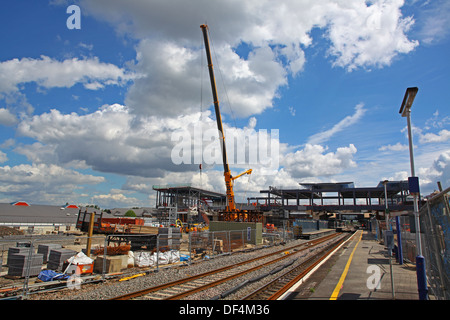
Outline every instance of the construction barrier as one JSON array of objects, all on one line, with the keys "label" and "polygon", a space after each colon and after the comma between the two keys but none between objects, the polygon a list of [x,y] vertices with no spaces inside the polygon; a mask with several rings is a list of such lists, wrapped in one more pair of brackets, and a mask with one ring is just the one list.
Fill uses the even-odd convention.
[{"label": "construction barrier", "polygon": [[144,274],[177,264],[190,263],[200,260],[212,259],[217,256],[243,250],[251,250],[279,244],[289,239],[293,239],[292,232],[285,230],[268,233],[261,233],[261,229],[244,228],[243,230],[207,231],[183,233],[177,228],[159,228],[159,233],[150,235],[140,234],[125,234],[97,235],[89,237],[72,234],[20,236],[3,237],[0,241],[0,257],[2,262],[0,272],[0,300],[11,296],[24,297],[33,294],[50,285],[54,289],[70,287],[79,288],[81,284],[100,281],[104,281],[110,277],[120,275],[125,278],[129,278],[145,270]]}]

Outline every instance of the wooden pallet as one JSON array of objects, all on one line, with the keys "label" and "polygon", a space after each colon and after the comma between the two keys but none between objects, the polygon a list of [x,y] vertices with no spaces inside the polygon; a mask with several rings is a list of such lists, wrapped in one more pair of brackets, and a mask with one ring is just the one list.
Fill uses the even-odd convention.
[{"label": "wooden pallet", "polygon": [[133,225],[129,225],[129,233],[134,234],[149,234],[156,235],[159,233],[159,229],[158,227],[146,226]]}]

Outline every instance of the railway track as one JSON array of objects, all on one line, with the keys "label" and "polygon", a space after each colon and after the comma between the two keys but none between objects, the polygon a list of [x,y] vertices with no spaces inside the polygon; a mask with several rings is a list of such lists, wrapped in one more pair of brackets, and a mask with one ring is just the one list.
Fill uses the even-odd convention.
[{"label": "railway track", "polygon": [[292,287],[299,282],[313,269],[345,241],[350,237],[345,237],[336,242],[330,244],[323,250],[312,256],[294,268],[285,272],[268,283],[261,286],[257,289],[242,298],[244,300],[276,300],[283,296]]},{"label": "railway track", "polygon": [[129,293],[115,297],[109,300],[151,299],[160,300],[174,300],[186,298],[198,292],[212,288],[255,271],[299,254],[301,252],[308,252],[323,243],[329,241],[335,242],[337,238],[342,238],[342,235],[337,233],[309,241],[287,249],[286,248],[272,253],[238,263],[234,265],[224,267],[160,285]]}]

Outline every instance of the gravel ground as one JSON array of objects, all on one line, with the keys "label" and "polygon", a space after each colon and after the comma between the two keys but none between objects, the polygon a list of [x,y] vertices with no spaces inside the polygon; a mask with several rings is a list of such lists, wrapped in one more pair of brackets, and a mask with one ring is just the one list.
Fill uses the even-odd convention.
[{"label": "gravel ground", "polygon": [[303,251],[293,255],[289,258],[262,268],[238,278],[211,289],[201,292],[189,297],[188,299],[197,300],[204,300],[213,298],[218,295],[229,290],[231,290],[239,285],[243,282],[264,275],[277,268],[293,262],[293,263],[280,270],[279,272],[267,276],[256,282],[251,283],[223,298],[225,300],[240,300],[263,285],[268,283],[273,280],[281,274],[286,272],[295,268],[307,259],[316,253],[320,249],[327,246],[327,242],[309,251]]},{"label": "gravel ground", "polygon": [[[283,249],[289,250],[290,247],[306,242],[305,240],[296,240],[285,245],[261,249],[249,252],[217,257],[213,259],[182,266],[162,269],[157,273],[152,273],[126,281],[119,282],[117,278],[95,284],[86,284],[82,285],[81,289],[73,290],[66,289],[55,292],[34,294],[28,296],[28,300],[98,300],[109,299],[121,295],[172,281],[201,273],[254,258],[254,257]],[[188,297],[189,300],[203,300],[210,299],[219,294],[236,286],[244,281],[273,270],[278,265],[283,265],[295,258],[299,258],[296,262],[281,272],[283,272],[298,265],[303,260],[313,253],[299,252],[299,254],[275,264],[270,265],[221,285]],[[261,282],[247,285],[243,290],[241,290],[224,298],[229,299],[237,300],[254,290]],[[267,282],[272,280],[276,275],[265,277],[262,281]],[[137,269],[137,273],[142,272]],[[261,264],[260,260],[257,264]]]}]

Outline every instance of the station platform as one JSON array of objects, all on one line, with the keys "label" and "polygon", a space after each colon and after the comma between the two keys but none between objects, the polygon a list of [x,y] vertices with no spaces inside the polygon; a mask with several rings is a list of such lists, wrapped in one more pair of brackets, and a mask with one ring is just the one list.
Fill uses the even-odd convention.
[{"label": "station platform", "polygon": [[322,229],[320,230],[316,230],[308,232],[305,232],[300,235],[299,236],[300,239],[304,239],[309,240],[325,236],[336,232],[336,230],[334,229]]},{"label": "station platform", "polygon": [[358,230],[353,235],[351,239],[346,242],[303,283],[293,287],[291,292],[285,296],[284,300],[419,300],[415,265],[407,263],[399,264],[393,255],[391,259],[393,279],[394,296],[392,292],[390,265],[387,248],[376,240],[372,234],[364,230]]}]

